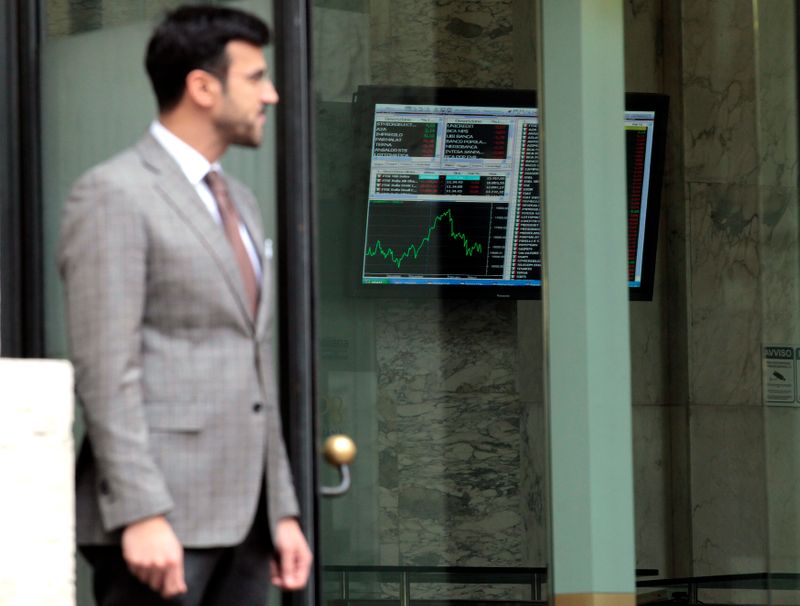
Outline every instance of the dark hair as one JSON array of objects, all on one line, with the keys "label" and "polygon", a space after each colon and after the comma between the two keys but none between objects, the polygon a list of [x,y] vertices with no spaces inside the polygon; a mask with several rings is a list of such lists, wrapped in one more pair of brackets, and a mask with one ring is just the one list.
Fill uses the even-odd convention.
[{"label": "dark hair", "polygon": [[178,8],[168,14],[154,32],[147,47],[145,65],[155,93],[160,111],[167,111],[177,105],[184,93],[186,76],[193,70],[202,69],[213,73],[224,82],[228,66],[228,58],[225,52],[226,43],[234,40],[247,42],[257,46],[264,46],[269,43],[270,34],[268,26],[258,17],[236,9],[205,5],[190,5]]}]

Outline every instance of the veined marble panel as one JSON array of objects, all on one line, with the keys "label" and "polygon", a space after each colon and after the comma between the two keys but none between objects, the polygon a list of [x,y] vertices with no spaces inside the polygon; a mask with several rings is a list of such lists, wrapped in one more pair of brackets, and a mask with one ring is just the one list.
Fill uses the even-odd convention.
[{"label": "veined marble panel", "polygon": [[486,584],[446,584],[421,583],[414,584],[413,599],[428,600],[477,600],[482,602],[505,601],[518,601],[530,599],[530,585],[525,583],[515,584],[500,584],[496,585]]},{"label": "veined marble panel", "polygon": [[370,83],[370,21],[368,15],[358,12],[328,8],[314,7],[314,55],[315,91],[321,100],[326,101],[351,102],[353,93],[357,90],[358,86]]},{"label": "veined marble panel", "polygon": [[[662,72],[663,91],[670,95],[670,111],[668,116],[664,184],[662,191],[662,228],[659,234],[657,262],[663,267],[659,273],[664,280],[655,287],[662,286],[665,315],[663,326],[668,355],[663,364],[669,369],[669,395],[672,405],[689,402],[689,384],[688,353],[690,336],[689,331],[689,304],[687,272],[689,265],[689,223],[687,219],[689,210],[688,187],[684,181],[683,63],[686,52],[683,42],[682,2],[662,2],[660,43],[663,55]],[[676,532],[687,526],[676,524]],[[676,561],[685,561],[689,558],[676,558]]]},{"label": "veined marble panel", "polygon": [[441,393],[422,396],[419,403],[397,402],[398,526],[401,564],[424,565],[516,565],[521,559],[523,526],[519,506],[520,439],[519,434],[520,403],[514,395],[468,395]]},{"label": "veined marble panel", "polygon": [[517,306],[517,358],[518,362],[517,373],[517,387],[521,398],[526,401],[540,404],[544,403],[544,366],[542,301],[518,301]]},{"label": "veined marble panel", "polygon": [[798,175],[798,145],[796,61],[795,3],[791,0],[772,0],[758,3],[758,27],[756,35],[757,56],[758,116],[758,135],[760,155],[759,177],[761,185],[792,187],[796,186]]},{"label": "veined marble panel", "polygon": [[762,332],[763,344],[778,343],[800,343],[800,206],[798,202],[800,194],[796,188],[762,186],[759,191],[761,225],[759,246]]},{"label": "veined marble panel", "polygon": [[527,566],[546,566],[549,559],[547,475],[549,471],[547,446],[547,430],[543,404],[522,401],[521,421],[520,490],[520,513],[524,529],[523,552],[523,563]]},{"label": "veined marble panel", "polygon": [[800,590],[773,589],[767,592],[767,601],[764,602],[767,603],[771,606],[795,606],[800,603]]},{"label": "veined marble panel", "polygon": [[658,0],[626,0],[625,5],[625,20],[624,24],[625,38],[625,85],[626,91],[645,92],[661,92],[661,70],[663,59],[657,42],[660,37],[662,3]]},{"label": "veined marble panel", "polygon": [[62,36],[71,34],[72,26],[70,16],[69,6],[66,0],[47,0],[45,7],[45,13],[46,29],[48,37]]},{"label": "veined marble panel", "polygon": [[[376,311],[376,340],[379,389],[387,393],[398,403],[423,403],[426,395],[444,391],[471,394],[516,393],[516,356],[515,303],[508,301],[501,302],[440,300],[400,301],[388,301]],[[420,391],[422,396],[412,394]]]},{"label": "veined marble panel", "polygon": [[[522,517],[520,509],[520,407],[517,389],[516,311],[514,302],[424,300],[383,302],[375,311],[376,363],[378,378],[381,503],[381,542],[386,558],[381,563],[422,564],[518,564],[522,558]],[[511,87],[514,76],[514,38],[511,0],[399,0],[393,2],[370,0],[370,70],[373,84]],[[475,596],[475,588],[449,588],[447,595]],[[494,595],[492,588],[481,588],[482,596]],[[515,597],[506,587],[498,596]]]},{"label": "veined marble panel", "polygon": [[372,39],[371,69],[374,83],[425,86],[462,86],[511,88],[514,78],[512,0],[394,0],[390,3],[383,0],[372,0],[370,4]]},{"label": "veined marble panel", "polygon": [[672,562],[672,509],[671,504],[672,492],[671,485],[672,473],[670,457],[670,411],[668,407],[635,405],[632,410],[633,432],[634,498],[635,511],[636,565],[641,568],[655,568],[668,577]]},{"label": "veined marble panel", "polygon": [[648,302],[632,302],[630,306],[630,334],[632,402],[637,405],[666,404],[668,400],[668,365],[667,334],[665,324],[664,304],[657,290],[654,294],[653,300]]},{"label": "veined marble panel", "polygon": [[512,32],[513,48],[512,52],[514,57],[513,70],[513,87],[519,89],[537,89],[539,63],[537,55],[538,49],[538,3],[527,0],[512,0],[512,18],[513,28]]},{"label": "veined marble panel", "polygon": [[744,573],[764,571],[767,565],[767,514],[764,439],[764,408],[751,406],[691,406],[690,411],[691,443],[691,480],[693,547],[693,575],[704,575]]},{"label": "veined marble panel", "polygon": [[769,407],[765,409],[766,419],[767,495],[769,518],[769,552],[770,570],[777,572],[800,570],[800,408]]},{"label": "veined marble panel", "polygon": [[165,12],[182,4],[181,0],[140,0],[133,2],[122,0],[47,0],[46,7],[47,32],[49,36],[66,36],[102,28],[122,26],[138,22],[152,21],[154,24]]},{"label": "veined marble panel", "polygon": [[686,177],[688,181],[703,181],[757,183],[760,156],[757,143],[754,23],[751,0],[692,0],[682,2],[684,151]]},{"label": "veined marble panel", "polygon": [[378,517],[380,541],[380,565],[400,565],[401,559],[399,533],[399,494],[400,480],[398,470],[398,452],[401,437],[398,431],[397,403],[381,388],[379,383],[377,404],[379,417],[378,434],[379,466],[379,512]]},{"label": "veined marble panel", "polygon": [[690,205],[689,221],[690,259],[689,311],[690,323],[689,345],[690,400],[692,404],[718,404],[759,405],[761,398],[760,350],[761,344],[758,190],[755,186],[706,183],[689,183]]},{"label": "veined marble panel", "polygon": [[665,570],[665,574],[677,577],[693,576],[692,496],[691,487],[691,454],[690,405],[674,405],[667,407],[669,416],[670,488],[671,527],[672,533],[671,549],[672,553],[672,565]]}]

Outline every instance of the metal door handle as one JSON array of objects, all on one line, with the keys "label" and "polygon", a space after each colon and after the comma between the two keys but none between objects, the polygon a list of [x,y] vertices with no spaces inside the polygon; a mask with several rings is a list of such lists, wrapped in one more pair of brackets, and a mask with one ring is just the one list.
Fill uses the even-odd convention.
[{"label": "metal door handle", "polygon": [[320,486],[320,493],[324,496],[330,497],[343,495],[349,490],[351,482],[349,466],[355,458],[357,450],[356,445],[350,437],[340,434],[336,434],[328,437],[325,441],[323,451],[326,460],[332,465],[336,466],[339,470],[341,480],[339,485],[334,487]]}]

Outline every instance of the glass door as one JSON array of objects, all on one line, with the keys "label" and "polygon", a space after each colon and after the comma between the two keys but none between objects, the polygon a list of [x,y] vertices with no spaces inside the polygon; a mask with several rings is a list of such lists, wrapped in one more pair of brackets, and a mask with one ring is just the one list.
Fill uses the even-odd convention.
[{"label": "glass door", "polygon": [[[530,250],[517,254],[518,266],[510,268],[513,233],[508,225],[515,208],[534,203],[533,178],[524,165],[537,145],[532,93],[537,75],[535,3],[510,1],[360,0],[317,0],[313,6],[313,55],[319,322],[317,387],[320,436],[348,433],[359,447],[348,494],[321,502],[318,560],[325,603],[408,603],[419,600],[518,601],[545,603],[547,595],[546,459],[543,399],[541,301],[521,298],[538,278],[538,261]],[[322,470],[321,484],[337,484],[334,472]],[[520,248],[532,244],[517,236]]]}]

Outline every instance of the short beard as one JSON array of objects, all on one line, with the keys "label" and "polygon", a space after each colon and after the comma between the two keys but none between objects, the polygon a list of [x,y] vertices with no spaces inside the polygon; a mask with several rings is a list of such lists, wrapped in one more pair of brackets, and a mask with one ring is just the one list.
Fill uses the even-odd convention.
[{"label": "short beard", "polygon": [[228,145],[232,145],[250,148],[258,148],[261,144],[262,138],[255,133],[255,127],[249,128],[243,131],[238,128],[240,123],[223,122],[217,124],[217,131],[221,134]]}]

